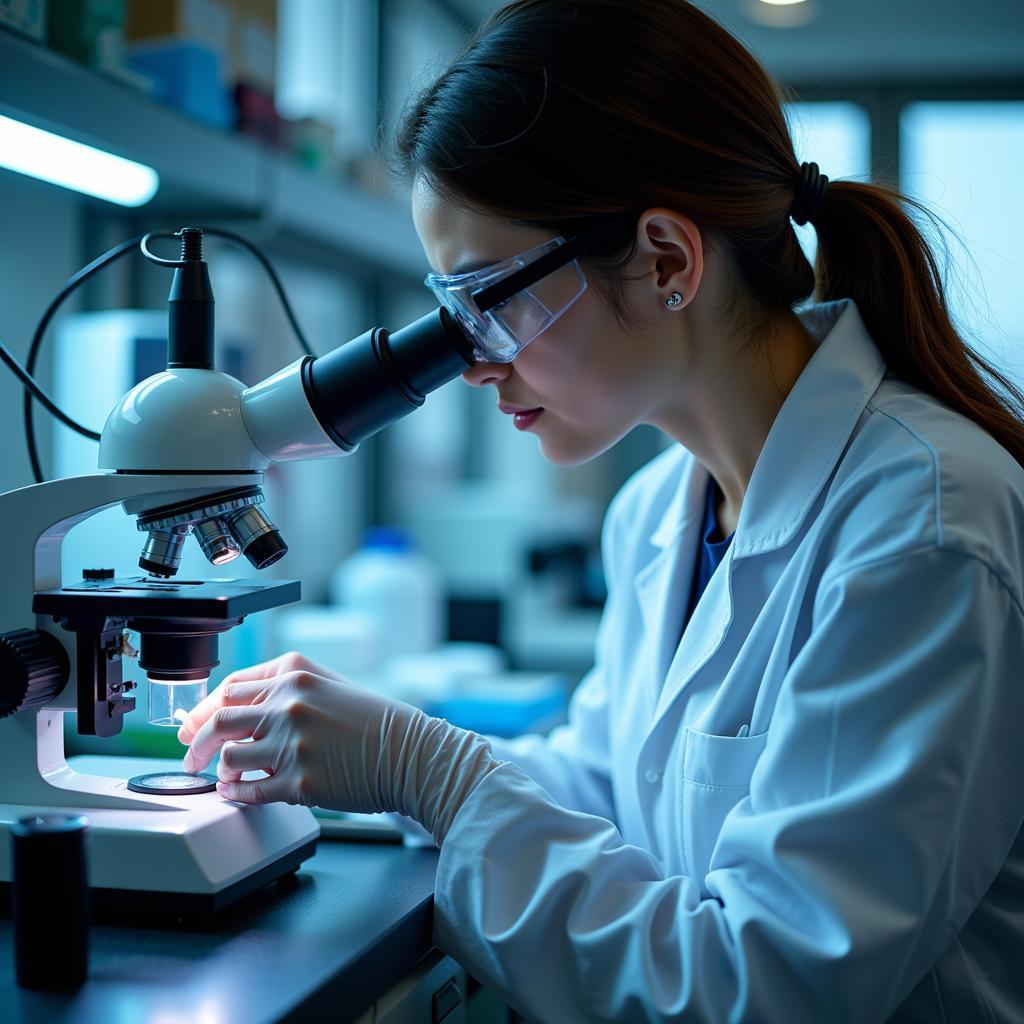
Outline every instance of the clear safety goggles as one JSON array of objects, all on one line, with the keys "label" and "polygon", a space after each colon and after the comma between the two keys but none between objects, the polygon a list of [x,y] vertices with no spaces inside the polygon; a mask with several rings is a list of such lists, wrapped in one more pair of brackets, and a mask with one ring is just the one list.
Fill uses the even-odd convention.
[{"label": "clear safety goggles", "polygon": [[530,343],[571,307],[587,290],[588,285],[577,259],[591,243],[622,222],[617,218],[570,238],[556,237],[522,253],[479,270],[457,275],[428,274],[423,282],[456,319],[474,344],[476,361],[509,363]]}]

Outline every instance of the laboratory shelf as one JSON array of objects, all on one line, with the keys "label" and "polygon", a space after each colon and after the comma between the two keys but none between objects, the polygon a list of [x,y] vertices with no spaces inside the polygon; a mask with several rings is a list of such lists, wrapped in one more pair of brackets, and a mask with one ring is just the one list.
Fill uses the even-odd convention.
[{"label": "laboratory shelf", "polygon": [[262,237],[278,237],[293,249],[305,245],[347,263],[355,260],[419,280],[427,268],[407,206],[395,200],[373,195],[355,185],[316,175],[297,165],[290,155],[243,135],[222,131],[195,121],[133,89],[31,41],[0,29],[0,113],[154,167],[162,182],[157,196],[133,215],[173,216],[177,219],[190,213],[209,219],[253,218]]}]

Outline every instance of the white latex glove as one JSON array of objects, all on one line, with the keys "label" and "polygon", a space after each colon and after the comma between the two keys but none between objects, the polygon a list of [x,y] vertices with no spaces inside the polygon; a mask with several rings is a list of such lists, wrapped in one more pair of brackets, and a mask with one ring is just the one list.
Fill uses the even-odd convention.
[{"label": "white latex glove", "polygon": [[[421,823],[441,846],[459,808],[482,779],[498,765],[485,738],[432,717],[407,704],[380,696],[341,678],[322,675],[323,670],[296,653],[228,675],[220,686],[188,715],[178,732],[179,741],[191,745],[183,760],[186,771],[200,772],[220,749],[217,790],[227,799],[251,803],[284,802],[369,813],[394,810]],[[243,782],[241,772],[265,770],[266,777]]]}]

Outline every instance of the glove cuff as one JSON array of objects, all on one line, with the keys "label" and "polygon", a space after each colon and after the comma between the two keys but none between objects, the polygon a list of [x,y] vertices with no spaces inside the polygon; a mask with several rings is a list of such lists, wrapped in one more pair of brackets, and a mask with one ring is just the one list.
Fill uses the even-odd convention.
[{"label": "glove cuff", "polygon": [[[433,718],[421,712],[411,718],[396,749],[392,747],[391,755],[381,752],[394,767],[395,809],[416,820],[433,835],[438,847],[442,844],[458,811],[476,787],[500,763],[492,757],[490,743],[480,735],[451,725],[443,719]],[[392,746],[395,738],[390,735],[385,746]]]}]

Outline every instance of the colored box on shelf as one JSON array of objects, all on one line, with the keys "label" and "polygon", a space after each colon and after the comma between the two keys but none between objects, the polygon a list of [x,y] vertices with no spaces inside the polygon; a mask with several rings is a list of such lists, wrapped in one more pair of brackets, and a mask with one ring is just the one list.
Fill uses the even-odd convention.
[{"label": "colored box on shelf", "polygon": [[336,173],[338,169],[338,162],[335,152],[335,135],[333,126],[313,118],[305,118],[283,121],[283,131],[287,141],[287,146],[301,165],[314,172],[327,174]]},{"label": "colored box on shelf", "polygon": [[231,47],[232,12],[222,0],[128,0],[125,34],[129,42],[148,41],[191,43],[207,48],[217,54],[223,68],[227,68]]},{"label": "colored box on shelf", "polygon": [[221,65],[218,55],[211,50],[193,43],[155,43],[133,47],[129,53],[128,64],[134,70],[150,78],[156,84],[156,97],[192,117],[219,128],[230,129],[235,121],[233,105],[224,84]]},{"label": "colored box on shelf", "polygon": [[41,42],[45,38],[46,24],[47,0],[0,0],[0,27],[7,28]]},{"label": "colored box on shelf", "polygon": [[235,85],[234,94],[236,113],[235,127],[240,132],[258,138],[275,146],[284,147],[286,143],[283,123],[276,110],[273,97],[263,90],[241,82]]},{"label": "colored box on shelf", "polygon": [[125,0],[61,0],[50,5],[47,26],[47,42],[50,47],[91,67],[103,70],[116,70],[123,66],[124,42]]},{"label": "colored box on shelf", "polygon": [[276,77],[276,25],[277,7],[276,0],[225,0],[232,13],[231,48],[228,70],[229,81],[233,84],[244,84],[260,89],[269,95],[274,96]]}]

